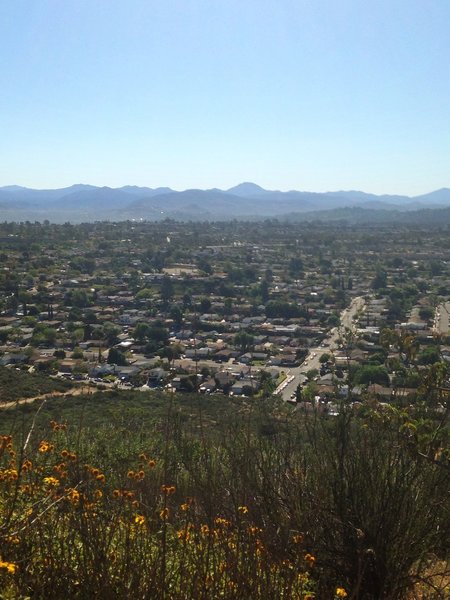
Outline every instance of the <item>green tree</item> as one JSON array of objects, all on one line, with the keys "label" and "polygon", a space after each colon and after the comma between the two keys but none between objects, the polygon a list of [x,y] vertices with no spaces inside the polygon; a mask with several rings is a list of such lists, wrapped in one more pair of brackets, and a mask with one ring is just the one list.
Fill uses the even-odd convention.
[{"label": "green tree", "polygon": [[149,336],[151,331],[151,327],[146,323],[142,322],[138,322],[133,331],[133,338],[139,342],[141,343],[145,341]]},{"label": "green tree", "polygon": [[387,283],[387,275],[386,271],[380,268],[376,270],[376,272],[375,276],[372,281],[371,285],[372,289],[376,290],[381,289],[386,287]]},{"label": "green tree", "polygon": [[317,369],[313,368],[314,369],[309,369],[306,373],[306,375],[308,379],[308,381],[312,381],[319,373]]},{"label": "green tree", "polygon": [[424,365],[432,365],[439,362],[441,358],[440,355],[440,350],[438,346],[433,345],[425,348],[418,356],[418,360],[419,364]]},{"label": "green tree", "polygon": [[261,298],[262,303],[264,304],[268,301],[269,297],[269,287],[268,283],[266,279],[263,279],[259,287],[259,294]]},{"label": "green tree", "polygon": [[79,308],[86,308],[91,303],[85,290],[81,289],[75,289],[67,293],[64,301],[67,306],[71,306]]},{"label": "green tree", "polygon": [[419,317],[424,321],[428,321],[432,319],[434,315],[434,311],[431,307],[427,306],[426,306],[419,308]]},{"label": "green tree", "polygon": [[379,384],[385,386],[389,386],[390,381],[388,372],[386,368],[382,366],[374,365],[365,365],[358,368],[354,373],[353,380],[355,384],[360,385]]},{"label": "green tree", "polygon": [[232,313],[233,308],[232,299],[230,298],[225,298],[224,303],[224,307],[223,311],[224,315],[231,315]]},{"label": "green tree", "polygon": [[150,328],[148,335],[149,339],[156,341],[162,345],[166,345],[168,341],[169,337],[169,333],[167,329],[161,321],[157,320]]},{"label": "green tree", "polygon": [[170,316],[173,320],[176,326],[179,327],[183,324],[183,318],[184,318],[182,309],[178,306],[173,306],[170,311]]},{"label": "green tree", "polygon": [[83,359],[84,357],[84,355],[82,349],[78,346],[76,346],[73,351],[72,354],[72,358],[77,359]]},{"label": "green tree", "polygon": [[304,267],[302,259],[299,257],[291,257],[289,261],[288,268],[289,274],[293,277],[298,277],[302,276]]},{"label": "green tree", "polygon": [[332,327],[334,327],[339,326],[340,322],[340,320],[339,316],[335,314],[331,314],[328,318],[327,320],[327,324]]},{"label": "green tree", "polygon": [[312,381],[311,381],[305,386],[304,387],[302,393],[302,398],[304,401],[314,403],[315,401],[315,396],[317,395],[318,389],[316,382]]},{"label": "green tree", "polygon": [[44,324],[40,323],[36,325],[36,326],[33,332],[31,343],[35,346],[42,345],[53,345],[55,342],[57,337],[57,333],[55,329],[47,326]]},{"label": "green tree", "polygon": [[108,344],[109,345],[113,345],[117,343],[118,341],[118,336],[120,332],[120,329],[116,326],[111,323],[106,323],[103,327],[103,337]]},{"label": "green tree", "polygon": [[165,346],[160,353],[161,357],[166,358],[169,364],[169,369],[171,364],[173,365],[174,361],[180,358],[182,351],[182,347],[178,344],[170,344],[172,345]]},{"label": "green tree", "polygon": [[234,345],[239,348],[242,353],[249,351],[252,347],[254,343],[254,336],[245,331],[240,331],[235,335],[234,340]]},{"label": "green tree", "polygon": [[211,300],[210,302],[209,298],[202,298],[200,302],[200,311],[203,313],[207,313],[210,311],[211,307]]},{"label": "green tree", "polygon": [[107,362],[109,364],[114,364],[120,366],[125,366],[127,363],[125,355],[118,349],[114,347],[111,347],[108,353]]},{"label": "green tree", "polygon": [[273,393],[276,388],[276,384],[270,373],[266,371],[262,370],[260,373],[259,378],[261,389],[261,396],[269,396]]},{"label": "green tree", "polygon": [[174,294],[174,289],[172,281],[169,276],[165,275],[162,281],[161,286],[160,292],[162,301],[166,304],[171,300]]}]

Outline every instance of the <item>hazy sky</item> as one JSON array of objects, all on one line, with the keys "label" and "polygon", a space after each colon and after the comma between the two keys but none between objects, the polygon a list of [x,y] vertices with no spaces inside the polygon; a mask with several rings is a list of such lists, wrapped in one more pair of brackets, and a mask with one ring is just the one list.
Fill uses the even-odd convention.
[{"label": "hazy sky", "polygon": [[0,185],[15,184],[33,187],[60,187],[80,182],[114,187],[129,184],[183,188],[230,187],[242,181],[254,181],[267,188],[318,191],[359,188],[369,192],[418,194],[450,185],[450,0],[0,0]]}]

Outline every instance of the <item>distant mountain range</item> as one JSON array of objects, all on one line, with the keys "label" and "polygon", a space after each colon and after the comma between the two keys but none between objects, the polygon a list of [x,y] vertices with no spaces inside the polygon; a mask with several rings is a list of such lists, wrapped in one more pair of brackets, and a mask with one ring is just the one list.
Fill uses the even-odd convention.
[{"label": "distant mountain range", "polygon": [[404,213],[417,213],[417,219],[430,217],[429,212],[437,210],[437,217],[432,216],[430,221],[439,220],[439,215],[446,221],[450,206],[450,189],[445,188],[415,197],[395,195],[376,195],[358,191],[343,191],[319,193],[291,191],[266,190],[254,183],[245,182],[227,190],[213,189],[204,190],[194,189],[175,191],[167,187],[153,188],[133,186],[114,188],[77,184],[61,189],[38,190],[13,185],[0,188],[0,220],[15,221],[35,220],[57,222],[78,222],[98,220],[109,220],[114,221],[130,219],[159,220],[167,218],[182,220],[207,220],[277,218],[287,218],[298,220],[346,220],[362,222],[398,220],[406,222],[416,217],[411,215],[405,217]]}]

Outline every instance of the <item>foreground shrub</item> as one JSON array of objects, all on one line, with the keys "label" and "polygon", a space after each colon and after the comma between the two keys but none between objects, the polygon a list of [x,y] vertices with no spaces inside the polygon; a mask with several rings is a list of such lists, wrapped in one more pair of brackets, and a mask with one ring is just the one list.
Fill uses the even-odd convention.
[{"label": "foreground shrub", "polygon": [[[78,427],[74,432],[66,423],[52,421],[45,426],[36,425],[22,435],[0,437],[0,586],[4,598],[164,598],[168,599],[219,598],[327,599],[331,598],[390,599],[405,598],[417,580],[437,586],[430,567],[439,563],[445,573],[450,533],[448,498],[449,481],[447,432],[444,425],[418,415],[377,407],[361,416],[343,407],[339,418],[328,420],[323,417],[287,414],[285,407],[257,407],[214,429],[184,424],[170,406],[165,419],[139,429],[134,418],[130,428],[104,425]],[[445,575],[439,588],[425,597],[445,597]]]}]

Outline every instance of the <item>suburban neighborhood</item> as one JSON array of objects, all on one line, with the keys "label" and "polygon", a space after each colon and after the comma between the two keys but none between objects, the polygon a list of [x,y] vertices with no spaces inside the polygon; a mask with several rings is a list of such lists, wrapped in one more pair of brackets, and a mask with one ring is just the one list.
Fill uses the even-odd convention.
[{"label": "suburban neighborhood", "polygon": [[129,222],[74,225],[27,223],[1,225],[0,366],[40,373],[100,388],[164,389],[175,393],[194,391],[239,396],[276,394],[308,410],[321,406],[328,411],[336,394],[357,400],[369,395],[386,402],[394,398],[413,399],[420,381],[419,370],[441,359],[450,360],[448,333],[448,285],[450,248],[441,245],[444,235],[437,228],[423,245],[419,231],[399,233],[385,226],[365,228],[313,224],[307,227],[275,221],[260,223],[211,223],[207,227],[198,224]]}]

